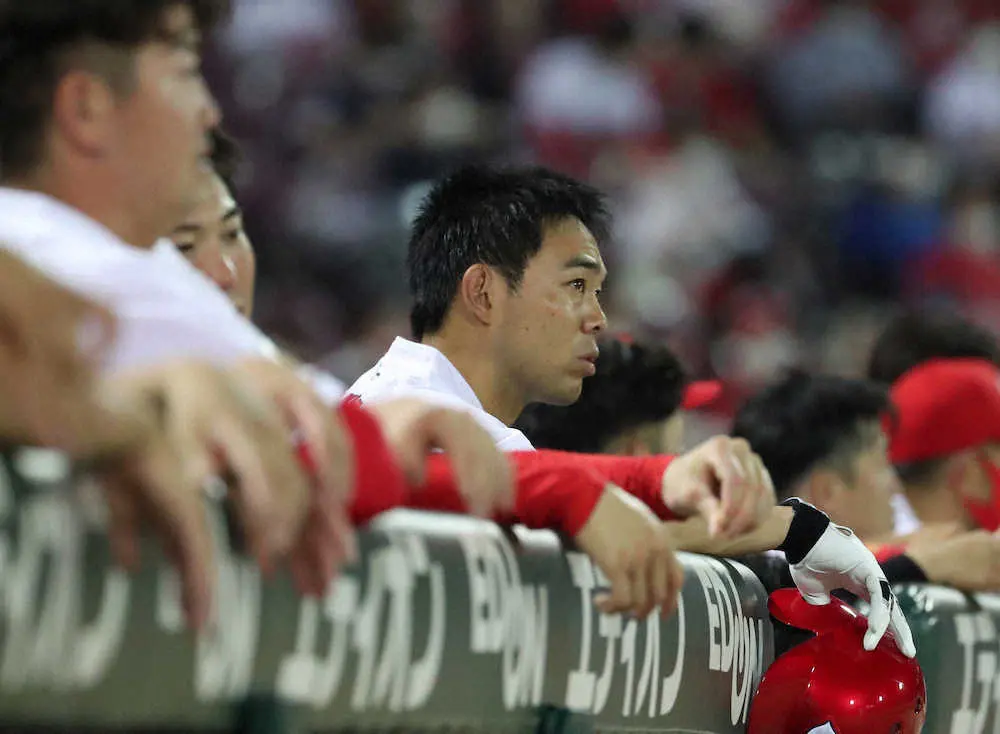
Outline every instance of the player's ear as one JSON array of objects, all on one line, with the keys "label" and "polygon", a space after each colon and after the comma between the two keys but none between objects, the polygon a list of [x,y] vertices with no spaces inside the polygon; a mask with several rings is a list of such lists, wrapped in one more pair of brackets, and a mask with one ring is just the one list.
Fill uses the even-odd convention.
[{"label": "player's ear", "polygon": [[487,325],[493,322],[496,297],[495,291],[499,277],[487,264],[478,263],[471,266],[465,271],[459,286],[458,299],[462,302],[463,309],[470,317],[480,324]]},{"label": "player's ear", "polygon": [[847,488],[839,474],[834,470],[823,468],[816,468],[801,483],[803,494],[807,496],[809,501],[820,509],[829,512],[833,508],[837,506],[840,495]]}]

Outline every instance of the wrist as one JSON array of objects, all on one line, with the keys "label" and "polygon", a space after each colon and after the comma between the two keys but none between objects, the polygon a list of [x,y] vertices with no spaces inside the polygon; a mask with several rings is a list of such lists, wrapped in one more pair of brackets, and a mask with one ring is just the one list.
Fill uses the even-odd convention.
[{"label": "wrist", "polygon": [[793,514],[785,538],[777,549],[783,551],[789,564],[794,565],[801,562],[804,558],[815,545],[831,523],[827,515],[813,506],[796,498],[791,498],[779,504],[792,508]]},{"label": "wrist", "polygon": [[677,472],[671,470],[676,466],[681,467],[678,456],[667,457],[667,462],[660,475],[660,499],[664,507],[672,513],[675,518],[684,519],[697,513],[697,508],[690,507],[670,489],[673,483],[673,478]]}]

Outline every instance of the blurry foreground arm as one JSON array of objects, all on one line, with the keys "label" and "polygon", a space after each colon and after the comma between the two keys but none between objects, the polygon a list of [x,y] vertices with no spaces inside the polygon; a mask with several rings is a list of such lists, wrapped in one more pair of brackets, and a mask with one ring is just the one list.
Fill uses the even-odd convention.
[{"label": "blurry foreground arm", "polygon": [[100,390],[99,375],[101,363],[115,336],[115,319],[107,309],[68,290],[8,252],[0,250],[0,427],[0,438],[4,443],[36,445],[60,449],[78,457],[115,449],[141,431],[138,419],[110,393]]},{"label": "blurry foreground arm", "polygon": [[[138,561],[138,538],[146,524],[156,530],[166,551],[181,573],[184,605],[190,623],[197,627],[207,618],[215,575],[204,504],[210,488],[217,487],[238,522],[246,549],[267,572],[278,559],[289,559],[303,592],[323,593],[341,561],[351,553],[353,538],[337,516],[340,491],[323,485],[334,478],[318,479],[299,461],[291,430],[306,408],[290,406],[300,385],[272,371],[264,381],[255,365],[242,365],[228,370],[197,363],[181,363],[114,377],[104,386],[119,402],[142,414],[148,427],[139,439],[91,465],[104,490],[109,509],[111,545],[119,561],[132,568]],[[312,429],[315,442],[330,446],[324,422],[318,434]]]}]

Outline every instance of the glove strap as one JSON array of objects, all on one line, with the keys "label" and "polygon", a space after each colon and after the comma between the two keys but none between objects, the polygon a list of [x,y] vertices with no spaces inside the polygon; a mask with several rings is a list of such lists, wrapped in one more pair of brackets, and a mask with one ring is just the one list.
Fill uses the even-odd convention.
[{"label": "glove strap", "polygon": [[797,498],[789,498],[779,504],[793,508],[794,515],[785,538],[777,549],[784,552],[787,562],[792,565],[800,563],[819,540],[830,524],[830,520],[827,515],[815,507]]}]

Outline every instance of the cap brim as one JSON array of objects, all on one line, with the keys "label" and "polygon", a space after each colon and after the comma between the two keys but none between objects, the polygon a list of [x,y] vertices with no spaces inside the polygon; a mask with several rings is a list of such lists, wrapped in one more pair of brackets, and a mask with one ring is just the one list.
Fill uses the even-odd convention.
[{"label": "cap brim", "polygon": [[723,390],[722,383],[717,380],[704,380],[690,383],[685,389],[681,407],[685,410],[696,410],[708,407],[717,401],[721,395]]}]

